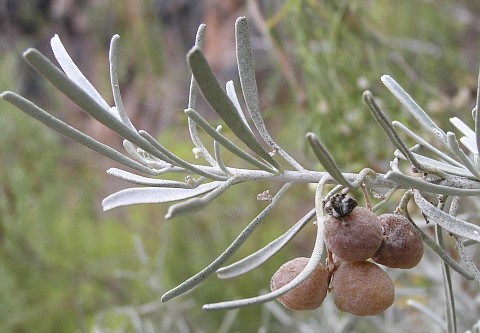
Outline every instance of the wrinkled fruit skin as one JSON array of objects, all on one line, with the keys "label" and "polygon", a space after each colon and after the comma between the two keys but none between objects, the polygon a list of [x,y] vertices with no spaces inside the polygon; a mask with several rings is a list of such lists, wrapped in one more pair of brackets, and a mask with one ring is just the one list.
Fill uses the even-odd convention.
[{"label": "wrinkled fruit skin", "polygon": [[355,207],[351,213],[340,218],[336,218],[332,216],[328,216],[325,221],[324,237],[327,248],[337,257],[342,261],[349,262],[361,261],[366,260],[373,256],[381,246],[383,238],[383,231],[378,217],[368,209],[363,207]]},{"label": "wrinkled fruit skin", "polygon": [[340,311],[347,312],[359,316],[372,316],[381,313],[393,304],[394,300],[394,288],[391,278],[381,268],[372,262],[362,261],[363,262],[342,263],[333,274],[333,290],[334,302]]},{"label": "wrinkled fruit skin", "polygon": [[412,268],[419,263],[423,255],[424,249],[420,233],[412,226],[406,217],[395,214],[383,214],[378,217],[384,229],[384,239],[378,251],[372,258],[375,262],[393,268],[398,268],[407,269]]},{"label": "wrinkled fruit skin", "polygon": [[[322,303],[327,293],[331,275],[323,266],[319,265],[306,280],[282,296],[276,299],[287,308],[293,310],[310,310],[319,307]],[[296,277],[303,269],[307,265],[309,258],[302,257],[298,257],[282,265],[274,274],[271,280],[270,287],[272,291],[274,291],[284,286]]]}]

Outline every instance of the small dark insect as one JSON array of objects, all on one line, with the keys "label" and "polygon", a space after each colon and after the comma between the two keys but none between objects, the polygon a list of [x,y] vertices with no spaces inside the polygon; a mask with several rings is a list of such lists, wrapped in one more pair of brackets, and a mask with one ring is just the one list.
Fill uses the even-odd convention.
[{"label": "small dark insect", "polygon": [[325,211],[331,216],[338,219],[351,213],[353,209],[357,206],[356,200],[350,197],[347,197],[346,193],[335,194],[325,205]]}]

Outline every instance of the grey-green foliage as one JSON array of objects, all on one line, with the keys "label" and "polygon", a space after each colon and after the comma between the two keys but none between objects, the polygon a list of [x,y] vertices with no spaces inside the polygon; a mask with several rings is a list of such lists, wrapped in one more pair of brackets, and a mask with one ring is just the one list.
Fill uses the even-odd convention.
[{"label": "grey-green foliage", "polygon": [[[2,253],[0,257],[1,295],[3,301],[0,307],[0,332],[35,331],[43,332],[54,331],[70,332],[80,327],[82,321],[72,309],[71,304],[79,304],[86,317],[100,310],[115,297],[111,291],[105,289],[105,282],[110,279],[111,271],[117,267],[129,267],[135,263],[130,264],[126,256],[116,256],[130,246],[130,236],[124,225],[115,222],[105,214],[99,215],[94,193],[98,190],[98,178],[91,168],[92,157],[85,148],[80,147],[82,154],[75,154],[67,147],[61,137],[43,127],[40,123],[25,121],[24,115],[14,111],[15,107],[2,103],[0,127],[0,153],[2,166],[0,170],[0,245]],[[24,140],[27,136],[34,140]],[[135,290],[136,297],[140,289]],[[102,269],[98,269],[100,261]]]},{"label": "grey-green foliage", "polygon": [[[304,95],[305,130],[320,133],[322,141],[334,151],[340,165],[347,163],[353,167],[367,155],[370,160],[367,163],[379,163],[388,155],[388,149],[375,144],[378,132],[372,130],[368,123],[372,120],[362,111],[360,96],[365,88],[375,93],[381,90],[378,79],[384,73],[390,73],[410,91],[415,88],[415,98],[423,103],[432,99],[443,100],[442,112],[453,113],[441,91],[452,88],[447,78],[458,76],[464,69],[459,65],[460,54],[456,51],[464,24],[456,18],[454,1],[433,2],[409,0],[396,3],[368,2],[368,1],[283,1],[281,10],[277,10],[282,20],[270,20],[281,24],[272,23],[272,34],[299,72],[298,83],[289,82],[293,98]],[[388,104],[390,111],[402,121],[406,119],[386,96],[381,99]],[[353,148],[350,143],[367,131],[377,134],[363,136]],[[429,86],[429,82],[443,82],[445,84],[439,89]],[[404,19],[413,15],[422,19]],[[445,127],[447,119],[440,120]]]},{"label": "grey-green foliage", "polygon": [[[480,227],[456,216],[456,209],[445,213],[443,205],[434,206],[427,201],[430,193],[444,198],[452,195],[458,203],[463,196],[479,196],[480,186],[477,141],[480,134],[458,119],[451,121],[464,135],[459,142],[469,142],[464,151],[453,133],[443,131],[396,81],[388,75],[382,76],[381,81],[425,130],[433,134],[436,141],[430,144],[419,135],[397,122],[392,123],[369,91],[363,93],[364,101],[388,138],[398,150],[390,164],[391,170],[385,174],[366,168],[357,174],[342,172],[324,144],[311,132],[305,137],[325,171],[310,170],[297,161],[275,142],[267,129],[260,112],[246,18],[240,17],[236,24],[236,50],[242,92],[248,109],[248,117],[243,113],[230,81],[224,91],[203,56],[201,47],[205,26],[199,28],[196,44],[186,57],[193,74],[186,113],[189,119],[189,130],[194,147],[192,154],[203,163],[193,163],[181,158],[146,132],[135,128],[123,107],[117,78],[119,36],[112,37],[110,52],[110,73],[115,106],[109,106],[72,61],[57,35],[52,40],[52,48],[62,70],[58,68],[37,50],[29,49],[23,54],[26,61],[71,100],[91,116],[123,137],[127,155],[119,152],[89,137],[51,115],[27,99],[11,91],[2,92],[2,98],[46,125],[126,167],[151,176],[145,177],[124,170],[110,169],[109,173],[131,183],[144,186],[124,190],[111,195],[102,202],[105,210],[129,204],[170,202],[175,201],[169,208],[165,217],[169,219],[179,215],[201,210],[226,191],[242,182],[265,181],[281,184],[280,190],[271,196],[267,193],[259,196],[259,200],[265,200],[269,203],[244,229],[225,251],[203,270],[164,294],[161,301],[167,301],[194,288],[216,272],[221,279],[243,274],[258,267],[279,250],[312,218],[316,217],[316,241],[308,264],[296,278],[278,290],[251,298],[203,305],[205,310],[232,309],[271,301],[287,292],[303,281],[321,260],[323,249],[323,203],[331,196],[344,188],[356,189],[362,186],[376,191],[380,200],[375,209],[388,201],[395,192],[402,190],[405,194],[398,207],[399,211],[408,216],[407,203],[412,198],[428,219],[454,235],[465,267],[454,262],[443,248],[441,242],[427,242],[445,264],[445,285],[450,286],[448,270],[453,269],[467,279],[479,279],[478,269],[463,248],[466,242],[480,243]],[[317,183],[316,192],[310,209],[295,227],[254,254],[229,266],[222,267],[282,200],[293,183]],[[215,127],[195,111],[197,88],[241,144],[228,139],[220,133],[221,127]],[[455,317],[452,288],[447,288],[447,326],[455,330]],[[222,159],[223,149],[231,151],[249,167],[227,166]],[[418,143],[410,149],[395,128],[399,127]],[[211,140],[215,151],[212,155],[197,130],[202,129]],[[185,181],[167,179],[168,175],[183,176]],[[325,195],[326,185],[337,185]],[[414,176],[410,171],[409,166],[414,168]],[[249,200],[240,196],[239,200]]]}]

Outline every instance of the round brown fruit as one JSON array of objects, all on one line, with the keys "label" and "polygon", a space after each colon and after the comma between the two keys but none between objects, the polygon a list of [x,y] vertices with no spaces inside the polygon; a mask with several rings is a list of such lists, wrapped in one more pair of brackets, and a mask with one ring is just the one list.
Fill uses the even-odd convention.
[{"label": "round brown fruit", "polygon": [[410,223],[406,217],[395,214],[383,214],[378,217],[384,230],[384,239],[378,251],[372,258],[375,262],[393,268],[400,268],[407,269],[412,268],[420,262],[424,252],[422,239],[420,234]]},{"label": "round brown fruit", "polygon": [[334,302],[340,311],[347,312],[359,316],[370,316],[378,314],[382,312],[392,305],[394,301],[394,287],[392,281],[386,272],[374,263],[365,261],[360,262],[342,263],[333,274],[333,290]]},{"label": "round brown fruit", "polygon": [[324,238],[327,248],[337,257],[342,261],[347,262],[363,261],[373,256],[382,244],[383,236],[383,231],[378,217],[372,212],[366,208],[362,207],[355,207],[349,214],[339,218],[328,216],[325,221]]},{"label": "round brown fruit", "polygon": [[[329,271],[320,264],[315,269],[304,281],[288,292],[277,299],[282,304],[287,308],[293,310],[310,310],[319,307],[322,303],[327,293],[331,275]],[[309,258],[299,257],[284,263],[274,274],[271,280],[270,287],[272,291],[279,289],[291,281],[302,271],[309,261]]]}]

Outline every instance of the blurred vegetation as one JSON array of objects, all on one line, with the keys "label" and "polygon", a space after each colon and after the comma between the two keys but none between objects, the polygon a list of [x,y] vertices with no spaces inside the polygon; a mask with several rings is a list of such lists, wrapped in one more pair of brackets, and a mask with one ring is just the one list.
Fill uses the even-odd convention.
[{"label": "blurred vegetation", "polygon": [[[262,325],[276,332],[291,332],[298,324],[276,321],[266,307],[255,307],[232,313],[202,313],[201,303],[251,296],[268,287],[271,273],[292,256],[308,256],[313,243],[313,226],[307,228],[284,250],[259,269],[229,282],[212,278],[190,294],[164,304],[155,304],[163,292],[201,269],[220,253],[266,204],[255,200],[255,195],[269,188],[270,184],[246,184],[238,186],[238,193],[228,192],[201,213],[167,222],[163,221],[166,206],[141,206],[105,213],[99,211],[102,196],[129,185],[106,178],[103,171],[108,165],[93,153],[60,137],[2,102],[0,111],[0,331],[16,333],[31,332],[88,332],[101,328],[139,332],[138,325],[157,327],[160,332],[216,332],[225,327],[233,332],[257,332]],[[383,144],[385,139],[361,102],[361,92],[368,88],[380,97],[391,118],[403,119],[397,103],[380,84],[379,77],[388,72],[443,124],[453,115],[468,119],[473,103],[478,59],[471,60],[467,48],[479,44],[479,38],[471,34],[474,18],[480,15],[473,4],[453,1],[262,1],[264,19],[252,16],[251,25],[268,27],[260,37],[273,43],[266,71],[262,71],[262,101],[269,124],[284,147],[299,157],[309,154],[304,145],[304,133],[311,130],[318,133],[345,170],[352,171],[368,166],[381,170],[388,162],[391,150]],[[128,96],[142,123],[161,125],[160,141],[183,156],[189,156],[191,147],[183,127],[185,120],[180,114],[187,98],[188,73],[183,62],[184,55],[169,56],[168,50],[185,51],[178,45],[165,44],[165,27],[159,24],[152,1],[142,1],[133,6],[104,1],[78,8],[88,23],[80,38],[89,39],[94,53],[88,68],[80,66],[101,90],[108,93],[106,44],[113,33],[122,35],[121,61],[126,63],[122,81],[136,86]],[[17,64],[22,49],[50,36],[49,20],[38,20],[41,33],[3,31],[0,64],[0,90],[26,90],[19,72],[28,72],[25,65]],[[312,194],[298,186],[244,246],[236,258],[247,255],[283,232],[312,206]],[[44,108],[75,122],[76,127],[92,130],[80,115],[68,116],[70,106],[49,87],[37,81],[26,87],[41,92],[36,97]],[[352,331],[384,332],[375,320],[367,318],[352,323]],[[412,272],[409,278],[420,288],[430,288],[434,285]],[[307,326],[316,314],[292,314]],[[152,109],[162,111],[161,122],[149,113]],[[410,316],[412,325],[420,325],[418,316]],[[144,303],[152,305],[144,313],[139,310]],[[27,11],[27,19],[39,17]],[[251,8],[242,12],[250,19]]]},{"label": "blurred vegetation", "polygon": [[[348,170],[357,170],[369,163],[378,169],[379,165],[386,165],[391,151],[378,146],[378,139],[383,139],[381,131],[372,125],[372,118],[361,100],[362,92],[368,89],[381,99],[392,119],[405,120],[405,116],[400,113],[398,103],[387,94],[379,79],[381,75],[388,74],[395,78],[407,91],[413,93],[417,102],[424,107],[437,102],[434,108],[428,108],[429,113],[439,113],[435,118],[443,125],[447,125],[450,117],[456,115],[468,116],[472,103],[473,92],[475,88],[476,67],[468,68],[461,47],[468,43],[478,46],[478,38],[465,37],[469,27],[456,13],[461,4],[451,1],[405,1],[399,2],[377,1],[286,1],[269,21],[275,37],[281,47],[295,62],[300,78],[297,86],[292,86],[294,95],[304,95],[304,132],[313,131],[319,134],[326,145],[334,151],[336,159]],[[463,88],[467,89],[467,103],[454,106],[451,100]]]}]

